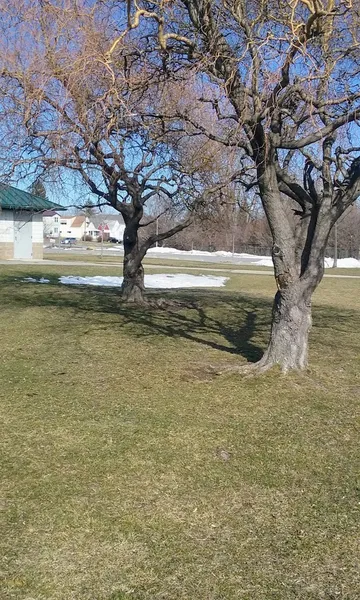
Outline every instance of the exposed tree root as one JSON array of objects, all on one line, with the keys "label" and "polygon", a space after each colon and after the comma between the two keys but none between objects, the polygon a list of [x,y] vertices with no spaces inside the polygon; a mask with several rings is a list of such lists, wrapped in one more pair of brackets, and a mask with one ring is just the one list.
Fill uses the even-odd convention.
[{"label": "exposed tree root", "polygon": [[183,309],[198,308],[199,303],[198,302],[183,300],[177,300],[169,298],[160,297],[156,298],[145,295],[136,294],[129,296],[121,295],[121,299],[122,303],[131,306],[141,306],[157,310],[176,312]]},{"label": "exposed tree root", "polygon": [[244,376],[244,378],[250,378],[262,375],[273,368],[278,367],[283,375],[284,375],[291,371],[303,371],[307,368],[304,366],[298,366],[290,367],[286,364],[281,364],[265,358],[255,363],[247,363],[243,365],[225,365],[221,367],[217,366],[210,366],[209,369],[212,374],[218,376],[230,374],[236,374]]},{"label": "exposed tree root", "polygon": [[150,301],[145,297],[138,294],[131,296],[123,296],[122,294],[121,299],[122,303],[131,306],[138,306],[145,307],[150,306]]},{"label": "exposed tree root", "polygon": [[176,312],[183,309],[199,309],[199,302],[195,301],[190,301],[186,299],[182,300],[173,299],[171,298],[161,297],[159,298],[153,298],[149,299],[149,302],[154,308],[162,310],[168,310],[172,312]]},{"label": "exposed tree root", "polygon": [[286,374],[291,371],[304,371],[306,367],[298,365],[290,368],[286,363],[282,365],[274,361],[264,358],[255,363],[248,363],[241,365],[225,365],[221,366],[217,365],[211,365],[208,370],[214,375],[218,376],[230,374],[238,374],[247,378],[259,376],[274,368],[279,368],[282,374]]},{"label": "exposed tree root", "polygon": [[154,308],[157,309],[163,310],[174,309],[180,309],[186,307],[185,303],[177,300],[175,300],[168,298],[161,297],[159,298],[152,298],[148,300],[149,305]]},{"label": "exposed tree root", "polygon": [[263,362],[261,360],[255,363],[247,363],[243,365],[237,365],[225,366],[221,368],[217,367],[213,367],[213,371],[216,375],[237,374],[247,377],[252,377],[263,374],[274,366],[274,364],[269,362]]}]

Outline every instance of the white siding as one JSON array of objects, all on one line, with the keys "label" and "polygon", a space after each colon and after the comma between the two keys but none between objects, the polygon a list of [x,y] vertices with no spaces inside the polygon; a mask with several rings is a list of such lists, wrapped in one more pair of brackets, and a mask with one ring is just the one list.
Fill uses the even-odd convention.
[{"label": "white siding", "polygon": [[110,237],[114,237],[122,241],[123,239],[124,232],[125,228],[125,224],[121,223],[117,221],[109,221],[108,224],[110,232]]},{"label": "white siding", "polygon": [[43,235],[46,236],[50,237],[55,238],[59,237],[60,225],[60,220],[62,220],[62,218],[57,212],[55,215],[51,216],[44,216],[43,218],[43,222],[44,228]]},{"label": "white siding", "polygon": [[[64,217],[59,217],[59,222],[57,225],[59,229],[59,233],[62,238],[70,237],[74,237],[78,240],[80,240],[84,234],[85,228],[85,224],[83,223],[77,227],[72,227],[73,222],[76,217],[73,216],[68,218]],[[88,231],[88,226],[86,226],[86,230]]]},{"label": "white siding", "polygon": [[35,243],[43,243],[43,219],[42,214],[35,214],[33,215],[32,224],[33,222],[32,229],[32,242]]},{"label": "white siding", "polygon": [[12,243],[14,240],[14,227],[13,212],[8,210],[0,211],[0,243]]},{"label": "white siding", "polygon": [[14,258],[21,260],[28,260],[32,258],[32,232],[33,226],[31,213],[27,213],[24,211],[14,213],[14,231],[15,235],[14,240]]},{"label": "white siding", "polygon": [[62,238],[71,237],[75,238],[78,240],[80,240],[84,234],[84,225],[77,227],[72,228],[71,226],[60,225],[60,234]]}]

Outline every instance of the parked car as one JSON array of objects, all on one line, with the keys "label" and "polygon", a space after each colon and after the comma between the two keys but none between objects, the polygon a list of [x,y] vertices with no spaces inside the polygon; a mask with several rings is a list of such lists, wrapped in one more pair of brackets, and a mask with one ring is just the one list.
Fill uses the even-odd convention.
[{"label": "parked car", "polygon": [[114,237],[109,237],[108,241],[111,243],[121,244],[122,242],[122,241]]},{"label": "parked car", "polygon": [[64,239],[61,242],[62,245],[72,245],[76,243],[76,238],[72,237],[68,237]]}]

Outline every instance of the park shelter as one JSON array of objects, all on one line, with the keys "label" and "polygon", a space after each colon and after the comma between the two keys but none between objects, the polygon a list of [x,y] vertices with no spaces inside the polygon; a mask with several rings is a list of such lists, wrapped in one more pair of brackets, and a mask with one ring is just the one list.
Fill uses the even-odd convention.
[{"label": "park shelter", "polygon": [[43,211],[51,209],[65,209],[59,205],[39,196],[26,192],[0,182],[0,259],[15,259],[20,260],[43,259]]}]

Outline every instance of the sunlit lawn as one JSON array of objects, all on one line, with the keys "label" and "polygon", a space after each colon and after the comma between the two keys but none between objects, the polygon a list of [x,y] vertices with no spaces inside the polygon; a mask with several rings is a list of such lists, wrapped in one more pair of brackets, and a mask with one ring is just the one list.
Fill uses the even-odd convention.
[{"label": "sunlit lawn", "polygon": [[[232,275],[225,289],[216,290],[157,292],[149,295],[154,299],[162,296],[173,301],[167,309],[123,307],[115,289],[59,286],[57,275],[119,274],[118,267],[62,266],[0,267],[1,315],[1,387],[3,422],[1,463],[3,472],[4,528],[0,541],[4,558],[3,598],[22,600],[310,600],[355,599],[360,597],[359,546],[360,488],[359,472],[360,330],[360,279],[325,279],[314,301],[314,325],[311,337],[310,369],[305,373],[282,377],[276,370],[258,379],[243,379],[235,375],[215,376],[212,367],[258,360],[267,342],[274,281],[270,276]],[[23,283],[23,276],[49,276],[49,285]]]},{"label": "sunlit lawn", "polygon": [[[160,266],[171,269],[176,268],[176,269],[185,268],[189,270],[197,269],[218,271],[241,270],[259,271],[259,272],[271,274],[274,273],[272,267],[260,266],[248,263],[214,262],[199,261],[180,258],[164,259],[161,255],[158,257],[152,257],[146,256],[143,262],[146,268],[151,270]],[[122,269],[123,256],[119,253],[119,255],[111,255],[105,254],[102,256],[98,254],[75,252],[67,249],[61,252],[57,252],[45,253],[44,257],[45,261],[63,261],[91,263],[108,266],[115,265]],[[325,276],[345,276],[360,277],[360,269],[356,268],[325,268]]]},{"label": "sunlit lawn", "polygon": [[[183,258],[182,256],[170,258],[163,258],[160,254],[158,257],[150,255],[145,257],[144,264],[149,267],[154,266],[167,266],[179,268],[181,267],[192,268],[211,268],[216,270],[229,269],[246,269],[268,271],[272,271],[272,268],[240,263],[206,261],[192,260],[188,258]],[[88,252],[86,253],[73,251],[72,249],[67,249],[60,252],[45,252],[44,257],[45,260],[70,261],[80,261],[85,263],[112,264],[122,266],[123,256],[121,252],[110,254],[104,253],[102,257],[98,252]],[[359,274],[360,270],[353,270]]]}]

